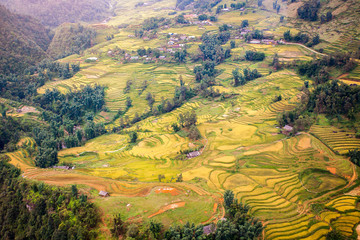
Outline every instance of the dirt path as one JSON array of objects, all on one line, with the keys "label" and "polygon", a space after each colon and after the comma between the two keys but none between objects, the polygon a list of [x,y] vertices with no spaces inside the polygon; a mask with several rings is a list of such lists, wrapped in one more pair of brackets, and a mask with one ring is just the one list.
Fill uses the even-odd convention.
[{"label": "dirt path", "polygon": [[296,43],[291,43],[287,42],[284,44],[289,45],[297,45],[302,47],[316,54],[318,54],[324,56],[329,56],[326,54],[322,53],[315,51],[315,50],[308,47],[302,44]]}]

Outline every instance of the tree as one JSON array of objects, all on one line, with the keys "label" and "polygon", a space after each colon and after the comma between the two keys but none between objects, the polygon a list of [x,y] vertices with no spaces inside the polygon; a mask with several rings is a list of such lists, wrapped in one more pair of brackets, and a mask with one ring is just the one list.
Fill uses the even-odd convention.
[{"label": "tree", "polygon": [[241,24],[241,27],[244,28],[248,27],[249,25],[249,24],[248,20],[243,20]]},{"label": "tree", "polygon": [[148,104],[150,108],[152,107],[155,101],[155,100],[151,93],[149,91],[146,97],[147,102],[148,100]]},{"label": "tree", "polygon": [[159,182],[162,182],[162,179],[165,179],[165,176],[163,174],[159,174],[158,177]]},{"label": "tree", "polygon": [[127,97],[126,102],[126,107],[129,108],[132,106],[132,101],[130,97]]},{"label": "tree", "polygon": [[236,45],[235,41],[233,41],[233,39],[230,43],[231,50],[232,49],[236,47]]},{"label": "tree", "polygon": [[186,59],[187,53],[187,51],[185,50],[181,51],[179,51],[175,52],[175,56],[174,56],[177,62],[180,63],[184,63]]},{"label": "tree", "polygon": [[181,172],[178,176],[177,174],[177,177],[176,182],[182,182],[183,181],[183,177]]},{"label": "tree", "polygon": [[125,234],[126,230],[126,226],[125,222],[121,219],[121,215],[119,214],[115,216],[113,220],[113,229],[112,227],[111,232],[114,237],[118,237]]},{"label": "tree", "polygon": [[170,126],[172,126],[173,130],[175,133],[179,131],[180,131],[180,126],[179,128],[178,124],[174,123]]},{"label": "tree", "polygon": [[238,67],[236,70],[235,68],[232,72],[234,80],[234,85],[235,87],[240,85],[240,75]]},{"label": "tree", "polygon": [[189,139],[194,140],[198,140],[201,136],[200,132],[196,126],[195,125],[191,125],[189,129],[189,135],[188,133]]},{"label": "tree", "polygon": [[163,228],[163,224],[158,222],[150,221],[149,225],[149,229],[154,236],[156,238],[154,239],[158,239]]},{"label": "tree", "polygon": [[198,18],[200,21],[206,21],[208,18],[209,17],[205,14],[201,14],[203,15],[199,15]]},{"label": "tree", "polygon": [[139,230],[137,225],[133,223],[134,224],[131,224],[129,225],[126,233],[127,237],[132,238],[136,238],[138,235],[139,234]]},{"label": "tree", "polygon": [[175,19],[177,23],[183,24],[187,24],[189,22],[187,21],[186,21],[183,14],[180,15],[175,18]]},{"label": "tree", "polygon": [[196,111],[191,111],[193,112],[187,112],[183,114],[179,114],[178,119],[179,124],[183,127],[188,128],[193,125],[196,125],[197,121],[197,116],[195,112]]},{"label": "tree", "polygon": [[72,192],[72,196],[76,198],[78,197],[78,190],[76,185],[72,185],[71,188]]},{"label": "tree", "polygon": [[288,30],[284,32],[284,37],[285,41],[289,41],[288,42],[292,41],[292,38],[290,30]]},{"label": "tree", "polygon": [[128,134],[130,139],[129,142],[132,143],[136,143],[136,142],[138,138],[137,132],[131,131],[133,132],[131,132]]},{"label": "tree", "polygon": [[210,16],[210,21],[215,22],[219,21],[218,20],[216,16]]},{"label": "tree", "polygon": [[326,15],[326,21],[328,22],[332,20],[333,16],[332,17],[332,12],[330,11],[328,11]]},{"label": "tree", "polygon": [[280,16],[280,21],[281,23],[284,22],[284,16]]},{"label": "tree", "polygon": [[229,190],[226,190],[224,193],[224,202],[226,207],[230,207],[234,200],[234,195],[233,191]]}]

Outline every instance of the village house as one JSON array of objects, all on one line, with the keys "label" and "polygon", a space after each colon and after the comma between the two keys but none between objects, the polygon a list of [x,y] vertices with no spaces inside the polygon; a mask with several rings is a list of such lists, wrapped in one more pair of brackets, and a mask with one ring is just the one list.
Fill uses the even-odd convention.
[{"label": "village house", "polygon": [[104,197],[109,197],[110,196],[108,192],[104,191],[100,191],[99,194],[99,196]]},{"label": "village house", "polygon": [[294,129],[292,126],[286,125],[282,128],[282,131],[281,132],[286,135],[288,135],[292,133]]},{"label": "village house", "polygon": [[160,56],[159,59],[161,60],[165,60],[167,58],[164,56]]},{"label": "village house", "polygon": [[52,167],[56,169],[69,170],[74,169],[74,167],[64,166],[54,166]]},{"label": "village house", "polygon": [[139,56],[133,56],[129,59],[132,60],[139,60]]},{"label": "village house", "polygon": [[171,37],[170,40],[170,41],[174,41],[175,42],[180,41],[178,40],[180,39],[176,38]]},{"label": "village house", "polygon": [[277,42],[274,40],[268,39],[264,39],[263,38],[262,43],[269,45],[275,45]]},{"label": "village house", "polygon": [[210,224],[211,225],[204,226],[203,229],[203,233],[206,235],[208,235],[214,232],[215,230],[215,229],[214,225]]},{"label": "village house", "polygon": [[196,14],[187,14],[189,15],[184,15],[184,18],[187,19],[193,19],[198,18],[198,15]]},{"label": "village house", "polygon": [[195,152],[191,152],[187,154],[187,158],[189,159],[194,158],[201,155],[202,154],[198,151],[193,151]]},{"label": "village house", "polygon": [[252,40],[248,43],[253,44],[259,44],[262,42],[259,40]]},{"label": "village house", "polygon": [[170,41],[169,40],[168,45],[174,45],[174,41]]},{"label": "village house", "polygon": [[96,61],[99,59],[96,57],[90,57],[85,60],[92,61]]}]

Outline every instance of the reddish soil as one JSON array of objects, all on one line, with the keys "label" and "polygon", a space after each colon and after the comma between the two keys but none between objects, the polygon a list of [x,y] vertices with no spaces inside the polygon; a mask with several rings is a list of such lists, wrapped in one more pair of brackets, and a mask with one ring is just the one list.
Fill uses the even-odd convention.
[{"label": "reddish soil", "polygon": [[336,173],[336,168],[332,167],[327,167],[327,170],[333,174],[335,175]]},{"label": "reddish soil", "polygon": [[185,202],[177,202],[179,203],[175,203],[165,206],[161,207],[161,209],[155,213],[150,215],[150,216],[147,217],[150,218],[151,218],[155,216],[165,212],[169,210],[174,209],[181,207],[184,207],[185,206]]},{"label": "reddish soil", "polygon": [[213,207],[213,213],[216,213],[216,211],[218,207],[218,203],[215,203]]},{"label": "reddish soil", "polygon": [[155,190],[155,191],[157,194],[162,193],[169,193],[173,196],[176,196],[180,194],[180,193],[176,188],[168,187],[162,187]]}]

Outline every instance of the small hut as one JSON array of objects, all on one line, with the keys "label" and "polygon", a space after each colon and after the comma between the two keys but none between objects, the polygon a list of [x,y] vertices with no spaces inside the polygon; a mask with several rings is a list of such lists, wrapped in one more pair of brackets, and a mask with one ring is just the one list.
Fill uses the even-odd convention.
[{"label": "small hut", "polygon": [[99,196],[104,197],[109,197],[110,196],[108,192],[104,191],[100,191],[99,194]]},{"label": "small hut", "polygon": [[187,154],[187,158],[189,159],[194,158],[201,155],[202,154],[198,151],[193,151],[195,152],[191,152]]}]

